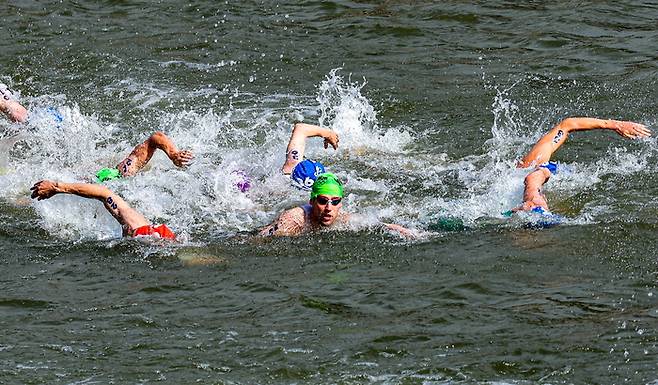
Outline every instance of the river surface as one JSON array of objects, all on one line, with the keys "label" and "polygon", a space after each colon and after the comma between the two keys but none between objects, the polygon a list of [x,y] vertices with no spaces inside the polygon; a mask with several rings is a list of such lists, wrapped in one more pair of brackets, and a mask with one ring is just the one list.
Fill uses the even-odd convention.
[{"label": "river surface", "polygon": [[[450,1],[137,1],[6,1],[0,3],[0,82],[8,84],[31,113],[27,124],[0,123],[0,384],[658,384],[657,144],[654,138],[632,141],[605,130],[574,133],[554,158],[565,167],[544,186],[552,210],[565,218],[560,225],[536,230],[523,215],[508,219],[500,214],[520,203],[525,173],[514,165],[541,135],[567,116],[584,116],[633,120],[658,130],[658,3],[651,1],[580,2]],[[295,238],[259,239],[253,235],[284,209],[306,202],[308,195],[292,188],[280,171],[292,125],[296,120],[332,127],[341,137],[339,150],[324,150],[320,139],[309,139],[306,153],[347,182],[344,208],[356,218],[351,225]],[[156,129],[167,133],[179,147],[193,150],[197,159],[188,169],[175,168],[161,151],[138,176],[106,183],[152,221],[169,225],[180,237],[176,244],[123,238],[119,226],[98,202],[66,195],[39,202],[29,200],[29,189],[37,180],[90,181],[99,168],[113,166]],[[382,230],[381,221],[411,228],[419,237],[413,242]],[[252,187],[245,194],[235,187],[236,175],[248,174]]]}]

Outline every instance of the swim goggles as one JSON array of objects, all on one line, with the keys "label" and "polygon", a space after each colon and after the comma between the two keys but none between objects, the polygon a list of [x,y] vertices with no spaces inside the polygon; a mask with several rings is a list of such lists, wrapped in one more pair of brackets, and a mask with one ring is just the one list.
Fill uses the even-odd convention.
[{"label": "swim goggles", "polygon": [[327,205],[325,204],[331,203],[331,205],[336,206],[341,203],[342,199],[341,197],[328,198],[321,196],[317,196],[315,199],[318,204],[323,205]]}]

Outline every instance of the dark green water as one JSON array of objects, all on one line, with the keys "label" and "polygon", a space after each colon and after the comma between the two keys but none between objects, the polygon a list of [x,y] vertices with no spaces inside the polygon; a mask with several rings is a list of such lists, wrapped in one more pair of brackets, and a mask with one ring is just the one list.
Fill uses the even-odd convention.
[{"label": "dark green water", "polygon": [[[545,230],[527,230],[519,220],[503,221],[499,213],[519,203],[524,173],[514,170],[514,160],[523,155],[540,135],[566,116],[588,116],[634,120],[656,129],[658,59],[656,55],[658,7],[654,2],[480,2],[370,1],[242,2],[107,1],[89,2],[22,1],[0,3],[0,81],[13,87],[32,114],[30,122],[22,126],[0,121],[0,136],[24,135],[9,152],[0,181],[0,328],[0,383],[19,384],[658,384],[656,140],[626,141],[611,132],[575,133],[555,157],[569,169],[545,185],[552,210],[567,218],[564,224]],[[306,195],[292,190],[278,173],[293,120],[330,125],[341,135],[341,149],[324,151],[316,139],[307,151],[348,182],[345,209],[361,217],[352,228],[293,239],[257,240],[250,235],[283,209],[303,202]],[[108,184],[152,220],[167,223],[183,238],[179,245],[162,245],[121,239],[118,226],[97,203],[59,196],[44,202],[28,202],[28,188],[40,178],[83,181],[101,167],[113,164],[156,128],[165,131],[180,147],[193,149],[198,159],[187,171],[176,170],[161,153],[136,178]],[[420,241],[408,242],[379,230],[378,221],[400,223],[421,233]],[[231,170],[243,170],[253,177],[254,187],[245,195],[232,188]],[[459,218],[467,227],[446,232],[431,225],[444,215]],[[222,258],[222,264],[189,266],[190,257]],[[56,108],[65,120],[56,124],[46,108]]]}]

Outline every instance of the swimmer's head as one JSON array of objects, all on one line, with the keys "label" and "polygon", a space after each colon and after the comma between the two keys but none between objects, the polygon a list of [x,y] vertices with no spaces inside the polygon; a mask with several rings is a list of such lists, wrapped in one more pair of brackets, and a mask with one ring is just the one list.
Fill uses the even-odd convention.
[{"label": "swimmer's head", "polygon": [[523,217],[528,221],[524,226],[526,228],[538,229],[545,228],[551,228],[564,222],[566,220],[560,215],[551,213],[550,211],[539,206],[536,206],[518,211],[511,210],[501,213],[504,217],[510,218],[517,212],[523,212],[527,216]]},{"label": "swimmer's head", "polygon": [[328,173],[324,173],[318,176],[312,187],[310,201],[309,201],[311,208],[310,216],[313,223],[325,227],[331,226],[339,217],[342,206],[343,188],[342,184],[334,174]]},{"label": "swimmer's head", "polygon": [[172,240],[176,240],[176,236],[174,232],[169,229],[165,224],[162,224],[158,226],[147,225],[137,228],[133,233],[133,237],[150,236],[158,237],[164,239]]},{"label": "swimmer's head", "polygon": [[325,173],[325,168],[320,162],[316,162],[306,159],[296,165],[291,174],[291,184],[299,189],[307,191],[311,189],[317,177],[321,174]]},{"label": "swimmer's head", "polygon": [[245,193],[250,189],[251,185],[251,180],[249,176],[245,172],[241,170],[235,170],[230,173],[235,187],[242,192]]},{"label": "swimmer's head", "polygon": [[97,182],[100,183],[120,178],[122,176],[121,175],[118,169],[114,168],[103,168],[96,173]]},{"label": "swimmer's head", "polygon": [[312,185],[311,194],[311,199],[315,199],[318,195],[324,195],[334,197],[343,197],[344,193],[343,186],[339,179],[332,173],[323,173],[317,177],[316,182]]},{"label": "swimmer's head", "polygon": [[59,123],[61,123],[63,122],[63,118],[61,114],[56,108],[52,107],[49,107],[45,109],[53,118],[58,125],[59,128]]},{"label": "swimmer's head", "polygon": [[539,206],[536,206],[530,210],[530,212],[539,214],[545,216],[553,215],[549,212],[551,211],[548,211]]},{"label": "swimmer's head", "polygon": [[522,205],[520,210],[519,208],[509,210],[501,213],[502,216],[507,218],[511,218],[513,216],[516,211],[520,211],[533,213],[542,215],[543,216],[549,216],[554,215],[549,211],[544,209],[540,206],[532,206],[527,208],[523,206]]}]

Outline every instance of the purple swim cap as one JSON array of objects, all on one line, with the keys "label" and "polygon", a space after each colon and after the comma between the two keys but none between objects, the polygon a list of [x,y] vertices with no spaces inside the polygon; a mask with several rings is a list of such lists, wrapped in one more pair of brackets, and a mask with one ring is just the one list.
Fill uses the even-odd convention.
[{"label": "purple swim cap", "polygon": [[233,180],[233,183],[241,192],[246,193],[250,189],[251,185],[249,176],[245,172],[241,170],[235,170],[230,173]]}]

